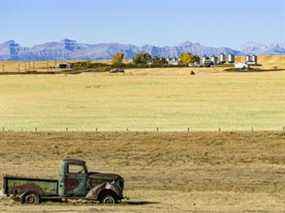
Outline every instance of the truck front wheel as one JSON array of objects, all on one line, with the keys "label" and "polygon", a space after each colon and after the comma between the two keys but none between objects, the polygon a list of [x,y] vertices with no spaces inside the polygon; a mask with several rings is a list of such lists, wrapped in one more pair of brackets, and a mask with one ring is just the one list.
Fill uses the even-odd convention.
[{"label": "truck front wheel", "polygon": [[99,199],[100,203],[107,204],[111,204],[113,205],[117,203],[118,201],[116,194],[112,191],[108,190],[105,191],[105,190],[101,192],[98,198],[98,201]]},{"label": "truck front wheel", "polygon": [[24,195],[21,198],[21,203],[24,204],[39,204],[40,202],[40,196],[36,193],[28,193]]},{"label": "truck front wheel", "polygon": [[106,194],[108,195],[105,195],[102,199],[102,203],[106,204],[110,204],[114,205],[116,202],[116,200],[114,196],[110,195]]}]

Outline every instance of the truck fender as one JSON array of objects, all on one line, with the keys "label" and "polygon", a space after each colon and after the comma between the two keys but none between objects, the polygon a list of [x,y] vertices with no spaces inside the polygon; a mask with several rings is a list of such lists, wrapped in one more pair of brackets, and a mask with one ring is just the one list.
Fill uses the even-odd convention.
[{"label": "truck fender", "polygon": [[109,191],[113,193],[119,198],[120,198],[119,190],[112,184],[108,182],[104,183],[103,183],[91,189],[86,196],[87,199],[98,200],[99,200],[101,192],[105,191]]}]

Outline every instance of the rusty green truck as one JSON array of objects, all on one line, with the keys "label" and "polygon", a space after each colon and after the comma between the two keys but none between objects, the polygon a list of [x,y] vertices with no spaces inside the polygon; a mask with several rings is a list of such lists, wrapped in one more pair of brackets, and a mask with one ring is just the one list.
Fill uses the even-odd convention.
[{"label": "rusty green truck", "polygon": [[76,159],[64,159],[61,163],[60,167],[59,178],[58,180],[34,178],[11,176],[4,176],[3,181],[3,193],[8,196],[12,195],[20,199],[22,203],[35,204],[39,203],[43,200],[56,199],[61,200],[69,198],[70,199],[84,199],[98,201],[102,203],[115,203],[120,202],[123,198],[124,180],[120,175],[107,173],[89,172],[84,161]]}]

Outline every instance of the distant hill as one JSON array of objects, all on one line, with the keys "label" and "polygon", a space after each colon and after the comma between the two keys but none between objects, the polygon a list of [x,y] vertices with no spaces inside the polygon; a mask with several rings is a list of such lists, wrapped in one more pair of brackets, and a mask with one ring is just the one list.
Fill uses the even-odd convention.
[{"label": "distant hill", "polygon": [[132,58],[137,52],[147,52],[154,56],[167,57],[178,57],[183,52],[190,52],[197,55],[217,55],[221,53],[238,55],[251,54],[285,54],[285,47],[281,45],[265,45],[254,43],[248,43],[243,46],[242,51],[236,50],[226,47],[211,47],[205,46],[199,43],[187,42],[182,43],[176,46],[163,46],[163,47],[151,45],[139,46],[130,44],[110,43],[103,43],[91,44],[81,43],[74,40],[66,39],[60,41],[54,41],[41,44],[29,48],[22,46],[13,40],[8,41],[0,44],[0,60],[73,60],[83,60],[106,59],[111,59],[114,54],[120,51],[124,52],[126,58]]},{"label": "distant hill", "polygon": [[283,44],[279,43],[271,44],[264,44],[253,42],[246,42],[242,47],[242,51],[247,54],[265,55],[285,55],[285,43]]}]

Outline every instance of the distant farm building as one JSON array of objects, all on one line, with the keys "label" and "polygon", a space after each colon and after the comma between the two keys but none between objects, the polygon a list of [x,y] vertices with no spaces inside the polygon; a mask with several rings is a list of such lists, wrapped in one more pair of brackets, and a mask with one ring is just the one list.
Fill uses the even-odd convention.
[{"label": "distant farm building", "polygon": [[61,63],[57,65],[57,68],[62,69],[71,69],[72,68],[72,64],[68,63]]},{"label": "distant farm building", "polygon": [[233,54],[229,54],[227,59],[227,63],[231,64],[235,63],[235,56]]},{"label": "distant farm building", "polygon": [[240,69],[243,70],[251,68],[250,67],[250,65],[245,63],[236,63],[235,66],[236,69]]},{"label": "distant farm building", "polygon": [[205,67],[209,67],[215,65],[215,63],[211,60],[216,60],[213,56],[210,58],[206,56],[203,56],[200,60],[200,65]]},{"label": "distant farm building", "polygon": [[218,57],[217,57],[213,55],[213,56],[210,57],[210,61],[213,62],[214,65],[218,64]]},{"label": "distant farm building", "polygon": [[169,65],[171,65],[175,66],[179,65],[179,61],[178,58],[167,58],[167,61]]},{"label": "distant farm building", "polygon": [[225,54],[221,53],[219,57],[219,63],[221,63],[221,64],[226,62],[226,58]]},{"label": "distant farm building", "polygon": [[258,61],[258,59],[256,55],[247,55],[245,59],[245,63],[248,64],[252,65],[256,65]]}]

